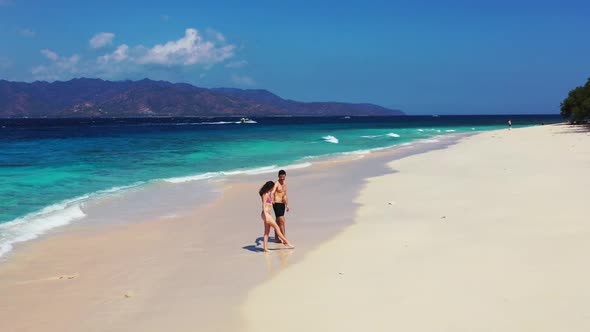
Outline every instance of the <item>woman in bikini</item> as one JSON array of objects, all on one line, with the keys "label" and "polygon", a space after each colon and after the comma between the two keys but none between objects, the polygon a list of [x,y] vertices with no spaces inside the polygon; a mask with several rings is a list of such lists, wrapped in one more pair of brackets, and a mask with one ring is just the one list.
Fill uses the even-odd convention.
[{"label": "woman in bikini", "polygon": [[270,230],[271,226],[274,229],[276,234],[285,246],[289,248],[293,248],[293,247],[282,233],[279,227],[274,219],[271,215],[272,205],[273,207],[272,191],[274,187],[274,181],[268,181],[260,188],[259,193],[261,197],[262,205],[262,210],[261,217],[264,223],[263,249],[265,253],[269,251],[267,247]]}]

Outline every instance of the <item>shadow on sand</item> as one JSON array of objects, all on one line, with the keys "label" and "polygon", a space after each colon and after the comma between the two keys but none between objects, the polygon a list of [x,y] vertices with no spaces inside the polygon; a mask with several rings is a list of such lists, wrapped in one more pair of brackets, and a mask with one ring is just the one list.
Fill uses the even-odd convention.
[{"label": "shadow on sand", "polygon": [[[255,239],[255,244],[242,247],[242,249],[247,250],[253,252],[263,252],[262,244],[263,242],[263,237],[259,237]],[[284,247],[278,248],[272,248],[268,247],[269,251],[280,250],[287,249],[291,249],[289,248]],[[275,238],[271,237],[269,237],[269,244],[274,244],[274,242]]]},{"label": "shadow on sand", "polygon": [[562,130],[562,131],[554,133],[557,134],[562,134],[581,133],[589,133],[590,131],[590,125],[588,124],[571,125],[569,124],[558,124]]}]

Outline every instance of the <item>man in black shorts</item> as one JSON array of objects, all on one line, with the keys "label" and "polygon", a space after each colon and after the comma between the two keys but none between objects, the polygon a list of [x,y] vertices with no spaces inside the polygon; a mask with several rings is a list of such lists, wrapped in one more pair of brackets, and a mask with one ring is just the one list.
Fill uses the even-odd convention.
[{"label": "man in black shorts", "polygon": [[[274,193],[274,199],[273,208],[275,215],[277,223],[283,234],[285,234],[285,212],[289,211],[287,191],[287,185],[285,180],[286,176],[286,172],[284,170],[280,170],[278,174],[278,180],[275,184]],[[274,243],[281,243],[275,232],[274,239]]]}]

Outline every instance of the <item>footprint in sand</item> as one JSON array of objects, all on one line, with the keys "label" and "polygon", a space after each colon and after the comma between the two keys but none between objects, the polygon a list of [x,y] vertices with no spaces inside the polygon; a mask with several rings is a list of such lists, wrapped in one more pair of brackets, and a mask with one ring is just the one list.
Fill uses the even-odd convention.
[{"label": "footprint in sand", "polygon": [[70,280],[75,279],[79,277],[79,273],[74,273],[76,274],[62,275],[51,277],[38,279],[28,280],[20,282],[18,283],[21,284],[25,284],[39,282],[51,281],[62,280]]}]

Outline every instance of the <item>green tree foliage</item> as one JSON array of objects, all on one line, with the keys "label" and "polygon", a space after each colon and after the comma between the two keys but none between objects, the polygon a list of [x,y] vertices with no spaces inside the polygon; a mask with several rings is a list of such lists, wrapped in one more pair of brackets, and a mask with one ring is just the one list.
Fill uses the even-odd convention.
[{"label": "green tree foliage", "polygon": [[585,119],[590,118],[590,77],[584,86],[579,86],[569,92],[568,96],[561,104],[561,115],[564,117],[571,118],[571,121],[575,123],[582,123]]}]

